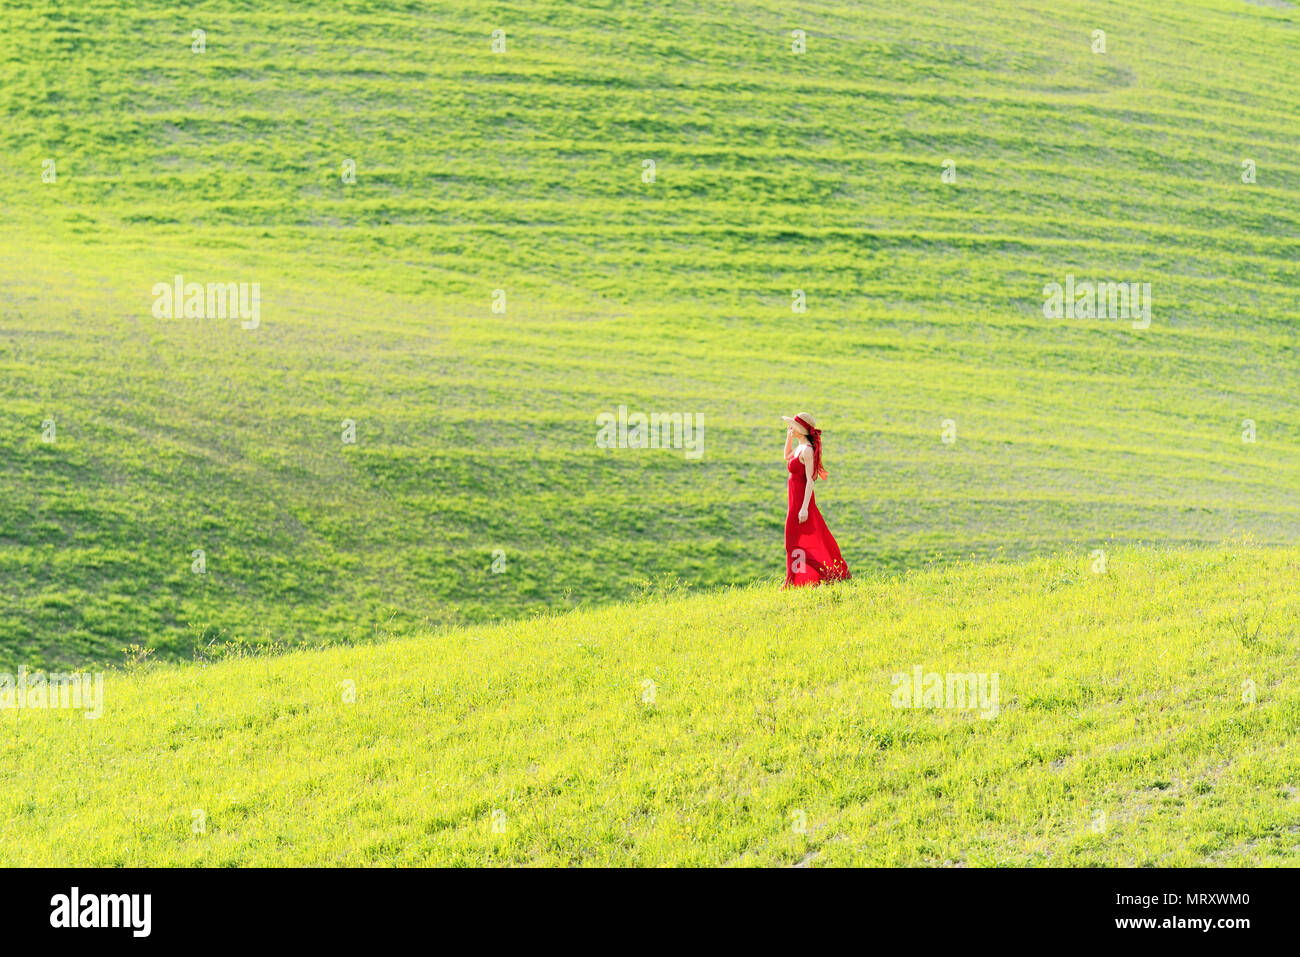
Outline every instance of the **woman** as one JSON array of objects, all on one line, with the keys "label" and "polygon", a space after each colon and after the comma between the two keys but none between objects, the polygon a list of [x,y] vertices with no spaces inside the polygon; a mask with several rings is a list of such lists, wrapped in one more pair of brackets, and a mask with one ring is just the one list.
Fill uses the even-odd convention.
[{"label": "woman", "polygon": [[[785,523],[786,575],[784,587],[819,584],[823,581],[845,580],[851,577],[834,538],[829,531],[816,504],[813,492],[813,480],[828,478],[822,463],[822,447],[821,434],[812,415],[800,413],[793,417],[781,416],[789,425],[786,436],[785,455],[788,471],[788,509]],[[792,450],[792,443],[797,437],[799,445]]]}]

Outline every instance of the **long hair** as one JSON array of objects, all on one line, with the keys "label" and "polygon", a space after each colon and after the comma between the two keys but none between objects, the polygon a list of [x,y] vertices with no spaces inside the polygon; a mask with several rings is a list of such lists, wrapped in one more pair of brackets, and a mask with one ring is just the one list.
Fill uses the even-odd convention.
[{"label": "long hair", "polygon": [[795,416],[793,421],[797,423],[807,430],[809,439],[814,453],[814,465],[813,472],[814,480],[828,478],[828,474],[823,465],[822,458],[822,447],[821,430],[815,428],[799,416]]}]

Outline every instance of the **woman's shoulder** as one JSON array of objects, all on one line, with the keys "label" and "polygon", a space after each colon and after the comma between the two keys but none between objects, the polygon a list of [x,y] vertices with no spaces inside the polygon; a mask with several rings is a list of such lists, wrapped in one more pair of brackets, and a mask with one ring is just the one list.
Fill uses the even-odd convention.
[{"label": "woman's shoulder", "polygon": [[813,448],[809,445],[805,444],[800,446],[796,454],[797,454],[801,461],[806,462],[810,461],[813,456]]}]

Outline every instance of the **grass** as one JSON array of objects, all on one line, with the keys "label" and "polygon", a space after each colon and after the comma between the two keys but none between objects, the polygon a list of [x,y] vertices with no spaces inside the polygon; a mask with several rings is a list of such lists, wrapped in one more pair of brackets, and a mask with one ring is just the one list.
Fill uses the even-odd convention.
[{"label": "grass", "polygon": [[[1296,865],[1300,860],[1297,657],[1300,551],[1237,544],[1209,550],[1120,550],[1099,574],[1088,555],[1073,553],[1021,563],[964,563],[791,593],[770,582],[692,596],[672,587],[626,604],[497,625],[457,628],[360,647],[180,665],[148,662],[108,675],[100,719],[65,710],[0,710],[0,863],[28,865],[542,864],[593,865]],[[925,672],[999,674],[997,715],[956,708],[895,709],[892,675]]]},{"label": "grass", "polygon": [[[0,707],[0,865],[1291,865],[1300,863],[1299,565],[1300,37],[1296,8],[1230,0],[861,4],[563,2],[246,4],[87,0],[71,6],[5,2],[0,31],[0,700],[11,671],[106,668],[104,713]],[[817,496],[856,578],[826,589],[779,592],[785,495],[779,415],[807,408],[825,425],[829,479]],[[597,416],[618,407],[703,416],[704,455],[596,448]],[[1067,279],[1151,283],[1153,323],[1043,317],[1043,287]],[[154,318],[152,287],[179,274],[194,282],[258,282],[262,321]],[[921,673],[998,676],[997,709],[895,707],[893,677]]]},{"label": "grass", "polygon": [[[780,568],[784,498],[778,414],[811,408],[825,425],[830,481],[818,498],[854,570],[878,574],[963,559],[1004,560],[1145,542],[1206,546],[1246,533],[1263,545],[1300,542],[1300,380],[1295,319],[1300,310],[1300,132],[1295,123],[1300,54],[1295,10],[1235,2],[988,3],[955,16],[951,4],[676,3],[664,8],[535,0],[484,11],[472,4],[191,4],[182,15],[158,3],[90,0],[69,8],[7,3],[0,50],[0,466],[0,664],[50,667],[119,661],[130,643],[183,662],[215,644],[312,647],[629,600],[642,581],[673,575],[701,589],[745,584]],[[624,403],[634,410],[700,412],[707,428],[705,457],[595,449],[595,416]],[[193,280],[260,282],[263,326],[252,333],[227,320],[154,320],[150,287],[179,273]],[[1152,282],[1151,329],[1109,320],[1044,320],[1041,288],[1066,276]],[[808,53],[789,52],[793,28],[807,30]],[[507,54],[490,52],[494,28],[507,29]],[[792,290],[806,291],[808,314],[791,314]],[[1105,27],[1107,53],[1090,51],[1092,30]],[[956,421],[956,444],[939,441],[944,419]],[[357,444],[340,441],[345,419],[357,422]],[[1257,163],[1257,182],[1240,181],[1244,158]],[[357,161],[356,183],[341,181],[343,160]],[[506,314],[490,310],[496,288],[507,292]],[[205,551],[207,574],[191,573],[194,550]],[[190,52],[196,28],[206,30],[206,53]],[[958,182],[939,178],[951,157]]]}]

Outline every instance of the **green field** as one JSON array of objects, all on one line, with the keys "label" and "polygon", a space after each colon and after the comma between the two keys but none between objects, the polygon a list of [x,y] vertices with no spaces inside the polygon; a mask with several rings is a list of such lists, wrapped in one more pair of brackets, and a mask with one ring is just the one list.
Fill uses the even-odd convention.
[{"label": "green field", "polygon": [[[7,3],[0,56],[0,175],[0,659],[11,666],[120,661],[128,643],[180,660],[211,644],[357,642],[417,628],[628,600],[641,582],[669,575],[700,587],[747,583],[781,569],[784,496],[779,414],[809,408],[822,418],[831,478],[818,498],[853,570],[883,572],[972,557],[1008,559],[1123,543],[1213,544],[1246,532],[1265,545],[1300,542],[1300,367],[1295,320],[1300,313],[1300,38],[1295,11],[1232,2],[984,4],[955,16],[951,4],[675,4],[657,9],[530,0],[483,13],[478,5],[198,4],[180,14],[153,3],[87,2],[64,8]],[[260,282],[261,327],[249,332],[231,319],[154,319],[150,287],[179,273],[196,282]],[[1043,286],[1067,277],[1152,283],[1152,324],[1042,317]],[[703,415],[705,455],[595,448],[595,416],[618,407]],[[357,444],[342,444],[342,420],[357,422]],[[791,53],[794,28],[807,31],[807,53]],[[1107,53],[1091,52],[1093,29],[1106,29]],[[805,290],[807,314],[792,314],[792,290]],[[490,52],[496,28],[507,30],[507,53]],[[191,573],[193,550],[205,551],[207,575]],[[1241,182],[1243,158],[1256,162],[1257,182]],[[506,314],[492,312],[493,289],[506,290]],[[956,423],[956,443],[939,441],[944,419]],[[206,53],[190,52],[196,28],[206,30]],[[1243,420],[1257,422],[1257,442],[1242,442]],[[356,161],[356,183],[342,183],[343,160]]]},{"label": "green field", "polygon": [[[1300,863],[1300,693],[1296,681],[1300,551],[1236,547],[1214,551],[1114,553],[1104,574],[1094,574],[1086,556],[1018,564],[966,564],[803,592],[798,604],[766,584],[691,597],[649,595],[636,604],[344,648],[216,663],[163,665],[109,676],[100,719],[57,710],[0,712],[0,860],[25,865],[257,864],[906,865],[1271,865]],[[967,709],[891,707],[892,675],[923,672],[997,673],[999,704],[995,718]]]},{"label": "green field", "polygon": [[[0,864],[1268,864],[1300,862],[1300,655],[1300,10],[1245,0],[841,3],[294,3],[0,2],[0,677],[21,669],[108,669],[103,716],[0,707]],[[780,415],[810,409],[824,428],[829,478],[816,495],[856,580],[827,590],[780,593],[786,492]],[[890,676],[912,670],[1000,675],[1000,713],[890,707]],[[617,409],[702,416],[704,452],[598,448],[597,417]],[[1044,316],[1044,286],[1071,281],[1150,283],[1151,322]],[[156,316],[155,285],[257,282],[260,318]]]}]

